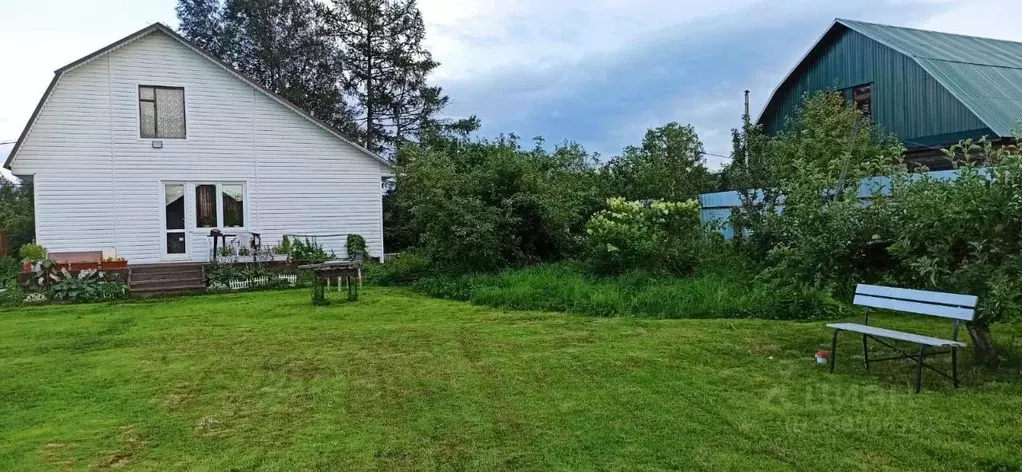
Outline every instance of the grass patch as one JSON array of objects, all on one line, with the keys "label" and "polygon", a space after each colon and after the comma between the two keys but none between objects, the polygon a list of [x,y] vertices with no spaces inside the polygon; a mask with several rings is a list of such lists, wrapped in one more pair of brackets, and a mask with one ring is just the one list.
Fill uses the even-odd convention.
[{"label": "grass patch", "polygon": [[[992,372],[963,368],[963,389],[955,390],[935,375],[926,375],[922,395],[910,393],[911,366],[899,363],[880,364],[868,373],[855,361],[858,345],[850,337],[841,344],[838,373],[830,376],[813,362],[811,354],[828,343],[830,332],[820,323],[750,320],[667,320],[589,317],[533,311],[506,311],[423,297],[405,289],[366,287],[358,303],[346,304],[334,291],[330,307],[311,307],[308,290],[246,293],[112,304],[24,307],[0,312],[0,470],[619,470],[623,469],[746,470],[1011,470],[1021,462],[1022,394],[1018,368]],[[878,324],[946,336],[944,324],[907,317],[876,316]],[[1005,342],[1022,332],[1022,325],[998,325],[995,335]]]},{"label": "grass patch", "polygon": [[503,271],[497,274],[472,275],[451,277],[425,277],[412,284],[416,290],[437,297],[459,300],[500,308],[570,312],[594,316],[632,316],[671,319],[682,318],[726,318],[797,319],[806,320],[835,318],[844,314],[844,307],[824,292],[806,289],[771,287],[754,281],[750,271],[709,265],[690,277],[655,277],[639,272],[616,277],[596,277],[588,274],[576,263],[565,262]]}]

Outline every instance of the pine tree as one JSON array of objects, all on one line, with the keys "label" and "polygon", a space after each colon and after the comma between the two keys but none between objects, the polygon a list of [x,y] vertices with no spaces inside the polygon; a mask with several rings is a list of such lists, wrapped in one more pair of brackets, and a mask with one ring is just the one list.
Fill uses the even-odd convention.
[{"label": "pine tree", "polygon": [[391,155],[404,143],[416,140],[431,127],[444,126],[434,118],[449,101],[440,88],[427,85],[428,75],[439,65],[422,45],[425,29],[422,16],[414,0],[333,0],[331,22],[339,41],[344,72],[342,82],[349,104],[355,111],[361,138],[367,149]]},{"label": "pine tree", "polygon": [[356,130],[351,115],[343,100],[343,91],[336,79],[342,75],[337,45],[326,22],[326,10],[315,0],[179,0],[177,11],[180,22],[180,30],[183,35],[228,64],[322,120],[349,133]]}]

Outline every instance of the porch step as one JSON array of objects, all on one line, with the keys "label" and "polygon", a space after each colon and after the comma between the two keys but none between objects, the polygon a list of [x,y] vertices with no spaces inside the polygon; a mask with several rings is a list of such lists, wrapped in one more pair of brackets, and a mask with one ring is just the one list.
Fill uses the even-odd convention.
[{"label": "porch step", "polygon": [[146,297],[189,293],[202,292],[206,290],[202,263],[177,263],[175,264],[158,264],[136,265],[131,266],[131,273],[129,287],[132,297]]},{"label": "porch step", "polygon": [[186,263],[175,263],[153,264],[144,264],[130,265],[129,267],[132,269],[133,273],[149,273],[172,272],[184,270],[202,270],[202,267],[206,264],[199,262],[188,262]]},{"label": "porch step", "polygon": [[204,274],[201,266],[196,268],[190,268],[171,271],[149,272],[132,270],[131,279],[132,284],[150,282],[155,282],[159,281],[164,282],[178,280],[187,280],[204,279]]}]

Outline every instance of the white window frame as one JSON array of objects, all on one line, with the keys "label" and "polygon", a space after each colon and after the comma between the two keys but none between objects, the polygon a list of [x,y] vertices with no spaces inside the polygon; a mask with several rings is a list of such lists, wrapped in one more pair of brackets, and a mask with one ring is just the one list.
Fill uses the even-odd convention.
[{"label": "white window frame", "polygon": [[[187,260],[190,258],[191,242],[189,224],[189,211],[188,206],[189,200],[188,193],[189,187],[188,182],[177,180],[159,181],[159,198],[160,203],[159,207],[160,229],[160,260],[175,261]],[[184,193],[183,195],[184,201],[184,228],[177,230],[168,230],[166,223],[166,185],[182,185]],[[172,254],[167,251],[167,237],[170,232],[177,233],[182,233],[185,238],[185,252]]]},{"label": "white window frame", "polygon": [[[249,225],[250,219],[250,210],[247,181],[236,181],[224,180],[222,181],[201,181],[189,182],[191,187],[191,208],[196,209],[196,187],[203,185],[211,185],[215,187],[216,201],[216,225],[212,227],[198,227],[198,214],[197,210],[191,219],[191,226],[197,230],[212,230],[214,229],[236,231],[245,231]],[[243,225],[239,227],[230,227],[224,226],[224,214],[223,193],[222,189],[224,185],[239,185],[242,187],[243,205]]]}]

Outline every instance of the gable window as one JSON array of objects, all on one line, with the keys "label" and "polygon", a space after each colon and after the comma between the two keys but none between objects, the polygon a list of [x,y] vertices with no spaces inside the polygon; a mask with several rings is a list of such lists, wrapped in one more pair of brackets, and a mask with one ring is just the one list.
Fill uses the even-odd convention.
[{"label": "gable window", "polygon": [[196,228],[240,228],[245,226],[245,185],[241,183],[201,183],[195,185]]},{"label": "gable window", "polygon": [[141,138],[159,138],[163,139],[186,138],[186,133],[184,97],[184,89],[180,87],[146,86],[139,86],[138,94],[139,98],[140,134]]},{"label": "gable window", "polygon": [[851,100],[853,104],[862,114],[867,121],[872,121],[872,84],[865,84],[850,88]]}]

